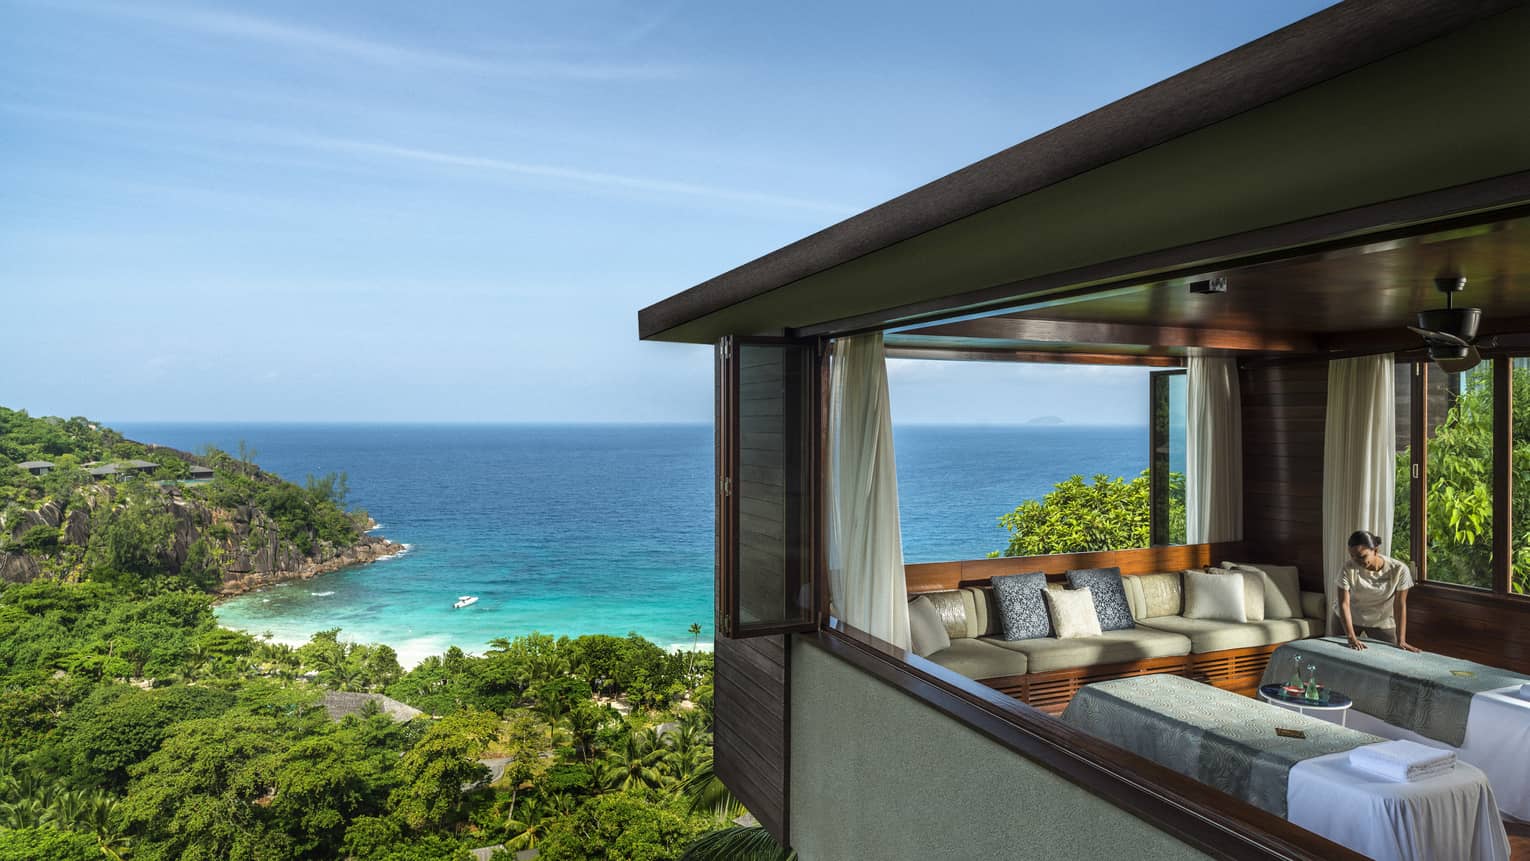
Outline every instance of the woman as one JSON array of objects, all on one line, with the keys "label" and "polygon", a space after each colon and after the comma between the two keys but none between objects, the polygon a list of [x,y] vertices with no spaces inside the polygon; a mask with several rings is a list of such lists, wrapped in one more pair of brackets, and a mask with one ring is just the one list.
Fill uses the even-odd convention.
[{"label": "woman", "polygon": [[1421,651],[1406,641],[1406,608],[1407,592],[1414,584],[1407,564],[1379,553],[1380,539],[1373,533],[1358,530],[1348,538],[1349,559],[1341,570],[1338,585],[1340,614],[1350,647],[1359,651],[1367,647],[1358,637],[1363,634],[1369,638],[1394,644],[1410,652]]}]

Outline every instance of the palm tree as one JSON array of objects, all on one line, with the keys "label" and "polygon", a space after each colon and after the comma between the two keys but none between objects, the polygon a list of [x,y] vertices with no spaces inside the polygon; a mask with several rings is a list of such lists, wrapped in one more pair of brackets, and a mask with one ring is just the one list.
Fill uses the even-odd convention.
[{"label": "palm tree", "polygon": [[709,759],[697,767],[694,772],[679,785],[679,794],[689,801],[689,808],[692,813],[709,813],[720,822],[728,822],[743,815],[746,811],[743,805],[716,775],[713,761]]},{"label": "palm tree", "polygon": [[697,767],[709,754],[710,740],[703,740],[701,730],[693,723],[682,723],[664,737],[664,744],[668,751],[665,761],[673,766],[678,777],[683,779],[690,777]]},{"label": "palm tree", "polygon": [[651,740],[655,736],[649,731],[629,733],[622,748],[610,752],[600,771],[599,780],[607,788],[624,790],[643,787],[657,788],[665,784],[665,776],[657,766],[664,758],[666,751],[662,746],[655,747]]},{"label": "palm tree", "polygon": [[524,799],[518,806],[515,814],[506,822],[511,835],[505,842],[506,848],[515,852],[535,848],[537,844],[545,835],[547,831],[562,815],[540,801],[538,796],[532,795]]},{"label": "palm tree", "polygon": [[706,834],[694,841],[682,856],[679,861],[796,861],[796,852],[782,848],[765,828],[757,826],[749,827],[735,826]]},{"label": "palm tree", "polygon": [[[693,635],[693,648],[688,660],[687,675],[688,680],[694,679],[695,656],[699,643],[699,636],[702,630],[699,623],[692,623],[689,627],[688,631]],[[694,680],[690,683],[694,686]]]}]

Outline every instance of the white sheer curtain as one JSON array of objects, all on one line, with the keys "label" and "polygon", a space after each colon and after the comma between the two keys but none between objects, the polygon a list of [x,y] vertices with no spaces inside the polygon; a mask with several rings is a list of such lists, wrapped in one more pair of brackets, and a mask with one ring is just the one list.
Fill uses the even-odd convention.
[{"label": "white sheer curtain", "polygon": [[831,609],[841,621],[901,647],[909,647],[909,620],[902,550],[890,406],[882,336],[881,332],[836,339],[831,359],[829,450],[830,485],[828,502],[830,589]]},{"label": "white sheer curtain", "polygon": [[1192,357],[1188,360],[1187,383],[1187,475],[1186,479],[1187,543],[1193,544],[1240,540],[1243,536],[1243,475],[1240,390],[1236,360],[1231,358]]},{"label": "white sheer curtain", "polygon": [[[1394,356],[1384,355],[1331,360],[1329,365],[1324,454],[1323,498],[1323,552],[1328,634],[1338,633],[1335,614],[1337,579],[1348,553],[1347,537],[1356,530],[1372,531],[1389,544],[1393,528],[1395,479],[1395,419]],[[1388,545],[1383,552],[1393,552]]]}]

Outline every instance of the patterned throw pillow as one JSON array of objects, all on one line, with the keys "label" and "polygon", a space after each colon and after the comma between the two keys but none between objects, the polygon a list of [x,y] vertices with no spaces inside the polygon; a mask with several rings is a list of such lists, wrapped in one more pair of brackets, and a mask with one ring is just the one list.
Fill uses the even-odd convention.
[{"label": "patterned throw pillow", "polygon": [[1074,590],[1088,588],[1093,594],[1093,601],[1102,631],[1133,629],[1135,625],[1118,567],[1095,569],[1078,569],[1067,571],[1068,586]]},{"label": "patterned throw pillow", "polygon": [[995,576],[991,578],[995,600],[1002,622],[1003,639],[1010,641],[1052,636],[1052,626],[1043,594],[1046,588],[1046,575],[1040,572],[1011,575]]}]

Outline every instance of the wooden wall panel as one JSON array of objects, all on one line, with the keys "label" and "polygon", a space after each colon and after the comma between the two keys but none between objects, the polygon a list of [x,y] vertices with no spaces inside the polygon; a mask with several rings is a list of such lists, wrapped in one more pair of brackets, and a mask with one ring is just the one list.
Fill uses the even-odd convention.
[{"label": "wooden wall panel", "polygon": [[1298,565],[1304,590],[1321,591],[1323,570],[1321,524],[1324,438],[1327,394],[1327,361],[1252,365],[1244,368],[1239,379],[1243,404],[1244,506],[1244,543],[1251,560]]},{"label": "wooden wall panel", "polygon": [[1118,567],[1127,575],[1173,571],[1218,564],[1223,561],[1242,557],[1242,543],[1221,544],[1175,545],[1116,551],[1106,551],[1027,557],[1005,557],[949,562],[907,564],[904,569],[909,593],[916,593],[954,589],[960,586],[989,586],[991,576],[1041,571],[1058,580],[1070,569]]},{"label": "wooden wall panel", "polygon": [[1519,672],[1530,674],[1530,599],[1507,599],[1469,593],[1461,589],[1426,585],[1412,590],[1408,604],[1408,628],[1410,641],[1425,649]]},{"label": "wooden wall panel", "polygon": [[742,639],[717,638],[715,645],[714,732],[714,765],[718,776],[783,846],[788,844],[787,822],[789,779],[789,679],[786,634]]}]

